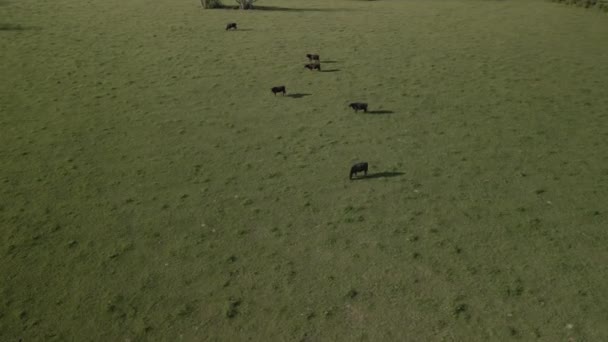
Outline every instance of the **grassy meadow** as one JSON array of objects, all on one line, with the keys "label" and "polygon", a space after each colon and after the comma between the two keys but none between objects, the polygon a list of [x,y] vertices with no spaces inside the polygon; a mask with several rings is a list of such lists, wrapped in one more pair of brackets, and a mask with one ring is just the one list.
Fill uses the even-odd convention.
[{"label": "grassy meadow", "polygon": [[[199,1],[87,0],[0,0],[0,341],[608,341],[608,62],[608,15],[599,11],[580,9],[540,0],[485,1],[481,0],[309,0],[260,0],[253,11],[201,9]],[[369,178],[349,181],[349,167],[360,160],[370,162]],[[306,53],[320,53],[323,72],[305,70]],[[347,103],[368,101],[371,113],[353,113]],[[288,96],[273,96],[269,88],[285,84]],[[239,23],[237,32],[223,30],[230,20]]]}]

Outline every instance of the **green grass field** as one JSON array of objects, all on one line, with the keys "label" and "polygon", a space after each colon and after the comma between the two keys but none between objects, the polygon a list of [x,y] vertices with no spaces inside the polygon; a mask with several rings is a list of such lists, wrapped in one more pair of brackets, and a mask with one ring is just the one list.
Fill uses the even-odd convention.
[{"label": "green grass field", "polygon": [[[351,0],[259,0],[265,11],[201,10],[199,1],[87,0],[3,0],[0,11],[0,341],[472,341],[608,341],[608,62],[608,16],[598,11],[577,9],[546,1],[416,0],[355,1]],[[370,178],[349,182],[349,167],[358,160],[370,162]],[[305,71],[306,53],[320,53],[324,72]],[[354,113],[346,104],[356,101],[368,102],[373,114]],[[285,84],[291,97],[273,96],[270,87]],[[223,31],[228,21],[238,22],[238,32]]]}]

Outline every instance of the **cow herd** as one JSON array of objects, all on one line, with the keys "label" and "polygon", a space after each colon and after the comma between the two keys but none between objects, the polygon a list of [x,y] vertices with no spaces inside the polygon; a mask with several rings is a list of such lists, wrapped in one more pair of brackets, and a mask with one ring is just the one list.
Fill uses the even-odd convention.
[{"label": "cow herd", "polygon": [[[311,70],[316,70],[321,71],[321,63],[319,54],[310,54],[310,53],[305,55],[309,59],[309,63],[305,64],[305,68]],[[356,177],[358,172],[363,172],[365,177],[367,176],[368,168],[368,162],[361,162],[353,165],[350,170],[349,177],[352,181],[354,175]],[[368,107],[367,103],[358,102],[354,102],[347,105],[351,108],[357,113],[360,109],[366,113],[367,113]],[[271,88],[272,93],[276,96],[277,93],[282,93],[283,97],[286,93],[286,87],[283,85],[279,86],[275,86]],[[226,25],[226,30],[237,30],[237,23],[231,22]]]}]

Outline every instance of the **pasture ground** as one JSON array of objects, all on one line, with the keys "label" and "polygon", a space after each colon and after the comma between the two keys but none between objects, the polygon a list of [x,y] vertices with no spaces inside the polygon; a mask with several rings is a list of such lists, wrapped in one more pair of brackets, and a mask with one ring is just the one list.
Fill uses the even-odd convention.
[{"label": "pasture ground", "polygon": [[[0,340],[5,341],[177,341],[223,340],[386,341],[607,341],[608,256],[606,227],[608,222],[608,95],[608,17],[604,14],[541,1],[389,1],[312,1],[260,0],[259,6],[273,6],[259,11],[202,10],[198,1],[88,0],[8,0],[0,2],[0,257]],[[369,161],[370,179],[348,181],[351,163]],[[305,53],[320,53],[324,72],[305,71]],[[354,114],[346,105],[354,101],[368,102],[374,114]],[[270,87],[285,84],[291,97],[272,96]],[[240,31],[224,32],[228,21],[237,21]]]}]

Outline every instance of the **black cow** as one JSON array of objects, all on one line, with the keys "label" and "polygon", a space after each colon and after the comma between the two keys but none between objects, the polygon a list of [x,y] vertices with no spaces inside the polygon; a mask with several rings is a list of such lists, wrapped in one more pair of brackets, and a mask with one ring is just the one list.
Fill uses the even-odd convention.
[{"label": "black cow", "polygon": [[306,54],[306,57],[311,61],[315,60],[318,61],[320,60],[320,58],[318,54]]},{"label": "black cow", "polygon": [[357,173],[360,172],[364,172],[365,177],[366,176],[368,171],[368,163],[366,162],[362,162],[356,164],[351,167],[350,172],[349,179],[352,179],[354,174],[356,176]]},{"label": "black cow", "polygon": [[271,88],[271,91],[274,93],[275,97],[277,93],[281,93],[282,92],[284,96],[286,92],[286,90],[285,86],[278,86]]},{"label": "black cow", "polygon": [[226,27],[226,30],[232,29],[236,30],[237,28],[237,24],[235,23],[228,23]]},{"label": "black cow", "polygon": [[317,70],[321,71],[321,65],[317,63],[308,63],[310,64],[305,64],[305,68],[306,68],[312,71],[313,70]]},{"label": "black cow", "polygon": [[362,110],[367,113],[368,104],[366,103],[360,103],[357,102],[349,104],[349,107],[353,108],[356,111],[354,112],[358,112],[358,110]]}]

